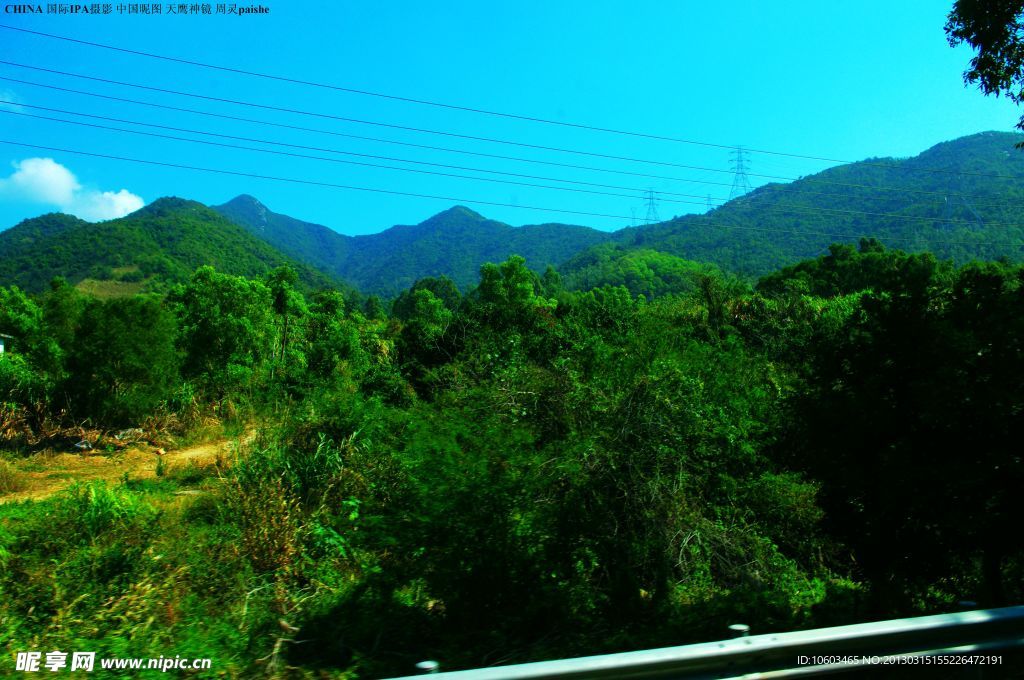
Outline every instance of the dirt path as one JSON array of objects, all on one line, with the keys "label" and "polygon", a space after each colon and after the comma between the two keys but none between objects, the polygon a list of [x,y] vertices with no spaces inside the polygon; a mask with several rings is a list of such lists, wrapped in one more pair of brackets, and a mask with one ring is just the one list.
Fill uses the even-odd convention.
[{"label": "dirt path", "polygon": [[108,453],[96,451],[75,453],[38,454],[15,464],[24,486],[17,492],[0,495],[0,504],[30,499],[35,500],[44,499],[69,486],[76,481],[94,481],[103,480],[113,482],[121,480],[126,473],[133,479],[155,478],[158,461],[162,459],[167,469],[186,465],[190,463],[201,466],[214,464],[219,454],[229,458],[238,446],[238,440],[223,439],[174,450],[158,455],[155,447],[143,445],[128,448],[120,452]]}]

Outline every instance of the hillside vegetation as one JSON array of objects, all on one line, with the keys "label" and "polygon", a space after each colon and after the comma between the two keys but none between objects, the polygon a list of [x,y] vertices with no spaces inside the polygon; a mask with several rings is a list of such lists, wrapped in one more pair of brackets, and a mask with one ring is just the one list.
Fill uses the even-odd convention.
[{"label": "hillside vegetation", "polygon": [[397,294],[422,277],[446,275],[464,290],[475,283],[479,266],[484,262],[502,260],[513,254],[524,256],[532,268],[540,272],[548,265],[557,265],[583,249],[611,238],[609,234],[585,227],[556,224],[513,227],[484,217],[466,207],[456,206],[414,226],[396,226],[374,235],[350,237],[342,235],[326,227],[301,221],[272,212],[252,197],[244,195],[214,208],[297,260],[307,262],[365,292],[389,297]]},{"label": "hillside vegetation", "polygon": [[[0,282],[34,292],[45,289],[53,278],[62,277],[73,284],[88,279],[87,289],[96,289],[97,282],[142,283],[145,290],[166,290],[170,284],[186,281],[197,267],[207,265],[239,275],[259,277],[278,265],[291,264],[305,284],[316,287],[327,286],[333,278],[286,256],[213,210],[197,202],[165,197],[126,217],[93,224],[64,214],[51,214],[28,220],[0,233]],[[107,286],[108,291],[118,288]]]},{"label": "hillside vegetation", "polygon": [[305,294],[287,267],[253,279],[202,267],[166,294],[94,300],[59,282],[33,298],[14,288],[0,288],[0,331],[16,338],[0,362],[4,493],[17,493],[20,476],[45,464],[39,449],[67,447],[82,424],[99,433],[140,426],[146,438],[180,437],[218,420],[237,431],[256,423],[252,444],[207,466],[155,467],[153,474],[73,486],[45,500],[0,505],[0,639],[39,649],[90,649],[107,656],[151,656],[153,652],[215,659],[211,676],[383,677],[412,672],[415,661],[438,658],[447,670],[719,639],[731,622],[750,622],[763,632],[946,611],[965,598],[993,607],[1024,598],[1020,441],[1024,268],[1004,263],[958,265],[927,254],[905,254],[865,240],[765,277],[756,291],[710,267],[643,250],[578,262],[575,274],[534,273],[519,256],[480,267],[477,285],[463,295],[447,277],[424,278],[397,298],[394,317],[369,318],[335,289]]},{"label": "hillside vegetation", "polygon": [[963,263],[975,259],[1024,259],[1024,157],[1014,147],[1024,135],[986,132],[937,145],[912,159],[874,159],[838,166],[787,184],[769,184],[703,215],[688,215],[667,222],[623,231],[618,238],[631,247],[652,249],[696,261],[712,263],[738,275],[755,278],[821,253],[834,241],[855,245],[862,237],[875,237],[890,247],[912,252],[928,252]]}]

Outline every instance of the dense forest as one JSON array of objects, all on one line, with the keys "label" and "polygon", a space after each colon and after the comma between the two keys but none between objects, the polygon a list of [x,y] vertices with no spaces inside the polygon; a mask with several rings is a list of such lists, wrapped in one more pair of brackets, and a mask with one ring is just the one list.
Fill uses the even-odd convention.
[{"label": "dense forest", "polygon": [[374,677],[411,672],[414,662],[436,658],[452,669],[720,639],[727,624],[745,622],[764,632],[952,610],[961,599],[996,606],[1024,598],[1023,416],[1024,268],[1007,262],[961,262],[891,249],[866,238],[768,274],[755,284],[656,250],[609,245],[538,275],[518,256],[480,267],[476,285],[461,288],[444,276],[420,278],[389,305],[304,281],[292,266],[244,277],[205,267],[155,293],[97,299],[58,279],[37,293],[0,288],[0,332],[12,337],[0,363],[3,449],[0,494],[13,493],[44,450],[70,446],[84,431],[98,450],[132,427],[169,446],[214,427],[238,439],[237,453],[208,466],[157,467],[156,477],[76,484],[45,500],[0,504],[0,639],[36,649],[88,649],[112,655],[147,656],[155,649],[216,660],[218,671],[248,678],[263,674]]}]

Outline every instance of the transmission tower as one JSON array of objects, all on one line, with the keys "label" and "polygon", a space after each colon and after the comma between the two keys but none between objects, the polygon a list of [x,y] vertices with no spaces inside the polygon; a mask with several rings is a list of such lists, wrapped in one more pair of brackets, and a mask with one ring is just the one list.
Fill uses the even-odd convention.
[{"label": "transmission tower", "polygon": [[655,192],[653,189],[647,189],[645,200],[646,206],[646,215],[645,224],[651,224],[660,222],[660,220],[657,209],[657,200]]},{"label": "transmission tower", "polygon": [[715,207],[712,201],[712,197],[710,193],[706,197],[706,210],[710,213]]},{"label": "transmission tower", "polygon": [[732,164],[731,170],[734,174],[734,179],[729,197],[730,200],[747,193],[752,190],[748,176],[749,168],[747,153],[743,147],[738,147],[730,153]]}]

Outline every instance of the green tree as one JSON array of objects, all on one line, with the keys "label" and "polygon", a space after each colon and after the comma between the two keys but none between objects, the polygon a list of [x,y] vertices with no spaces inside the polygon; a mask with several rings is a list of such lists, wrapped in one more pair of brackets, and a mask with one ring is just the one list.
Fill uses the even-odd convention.
[{"label": "green tree", "polygon": [[[967,42],[976,52],[964,74],[965,84],[976,84],[985,95],[1004,95],[1017,104],[1024,103],[1024,23],[1024,3],[1020,0],[957,0],[954,4],[945,28],[949,42],[954,47]],[[1017,128],[1024,130],[1024,116],[1017,122]]]},{"label": "green tree", "polygon": [[823,482],[823,496],[832,533],[853,547],[861,573],[872,586],[877,613],[912,611],[915,602],[947,603],[966,597],[994,606],[1021,597],[1019,586],[1008,594],[1005,565],[1021,563],[1024,547],[1013,527],[1024,521],[1024,505],[1015,491],[1024,480],[1017,442],[1024,436],[1019,385],[1023,380],[1021,270],[995,264],[966,266],[950,281],[932,259],[907,258],[899,288],[864,293],[852,314],[812,345],[807,391],[797,402],[800,416],[788,446],[811,474]]},{"label": "green tree", "polygon": [[218,273],[211,267],[201,267],[195,273],[189,283],[176,290],[171,297],[178,307],[181,332],[180,345],[185,354],[184,372],[187,377],[196,378],[215,394],[245,387],[254,387],[259,371],[267,360],[273,331],[272,315],[274,298],[270,289],[260,281]]},{"label": "green tree", "polygon": [[16,393],[9,393],[8,398],[21,405],[32,407],[36,413],[35,421],[40,423],[53,395],[54,389],[63,377],[64,352],[46,328],[43,309],[17,287],[0,288],[0,331],[13,337],[7,350],[19,356],[17,374],[18,378],[13,384],[20,386]]},{"label": "green tree", "polygon": [[538,275],[527,267],[524,258],[513,255],[501,264],[485,263],[480,269],[480,284],[473,293],[473,301],[476,311],[490,324],[497,328],[521,328],[526,331],[548,316],[557,305],[556,301],[542,297],[543,286]]},{"label": "green tree", "polygon": [[552,265],[548,265],[545,270],[541,278],[542,291],[545,297],[550,298],[557,298],[564,290],[564,284],[561,275]]},{"label": "green tree", "polygon": [[50,288],[42,297],[43,321],[47,332],[64,352],[68,351],[72,346],[81,315],[85,307],[86,298],[62,278],[58,277],[51,281]]},{"label": "green tree", "polygon": [[76,414],[93,418],[99,422],[120,425],[134,424],[153,412],[168,399],[179,382],[178,370],[180,362],[176,348],[177,324],[173,314],[160,299],[151,297],[133,297],[90,302],[85,308],[69,359],[68,397]]},{"label": "green tree", "polygon": [[828,254],[787,267],[762,278],[756,288],[761,292],[777,296],[807,293],[821,297],[829,297],[854,293],[869,289],[899,292],[905,289],[907,277],[913,277],[915,271],[927,271],[929,277],[934,269],[935,276],[950,277],[954,268],[949,261],[937,262],[933,254],[927,253],[909,255],[900,250],[886,248],[875,239],[861,239],[858,248],[847,244],[831,244]]},{"label": "green tree", "polygon": [[429,370],[451,359],[455,351],[455,339],[450,331],[455,315],[444,303],[427,288],[418,289],[408,298],[411,309],[398,338],[398,349],[407,371],[416,382],[422,381]]},{"label": "green tree", "polygon": [[383,304],[379,296],[375,295],[369,295],[366,299],[363,305],[363,313],[366,318],[370,320],[381,320],[386,318],[387,314]]},{"label": "green tree", "polygon": [[344,295],[338,291],[323,291],[314,296],[307,319],[308,325],[307,333],[308,343],[307,353],[309,377],[314,381],[333,385],[346,376],[356,383],[370,367],[370,356],[361,346],[360,329],[356,321],[347,317]]},{"label": "green tree", "polygon": [[[271,358],[271,379],[290,376],[291,369],[295,364],[304,365],[305,357],[299,351],[295,351],[292,344],[295,328],[299,329],[298,335],[301,335],[302,319],[307,312],[306,302],[303,296],[295,287],[299,279],[297,272],[291,266],[283,265],[276,268],[267,275],[266,280],[272,299],[272,306],[275,316],[276,341],[272,343]],[[279,364],[282,373],[274,374]]]},{"label": "green tree", "polygon": [[420,279],[409,289],[401,293],[395,301],[392,308],[392,312],[395,317],[403,321],[408,319],[415,313],[415,294],[420,290],[427,290],[436,298],[441,301],[446,308],[453,311],[459,307],[462,297],[454,282],[446,276],[428,277]]}]

